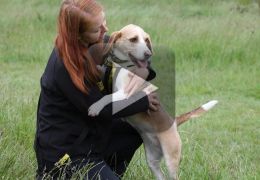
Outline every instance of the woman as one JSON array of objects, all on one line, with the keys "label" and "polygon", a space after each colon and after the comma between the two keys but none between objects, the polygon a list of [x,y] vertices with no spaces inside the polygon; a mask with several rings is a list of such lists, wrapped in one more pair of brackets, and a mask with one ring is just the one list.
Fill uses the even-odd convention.
[{"label": "woman", "polygon": [[[66,0],[62,3],[58,19],[58,34],[55,43],[55,47],[50,57],[44,72],[41,78],[41,92],[38,104],[37,117],[37,126],[35,142],[35,148],[38,166],[37,174],[37,178],[41,179],[47,175],[56,179],[61,175],[66,178],[69,178],[73,172],[87,165],[92,165],[85,178],[94,179],[117,179],[123,174],[135,151],[140,145],[143,142],[137,132],[129,125],[118,118],[127,116],[150,109],[155,111],[159,103],[155,94],[145,95],[139,100],[123,110],[113,115],[112,114],[112,105],[107,106],[101,111],[100,115],[94,118],[87,115],[89,106],[104,96],[99,88],[100,74],[93,59],[88,50],[92,45],[103,41],[104,35],[107,30],[105,18],[102,7],[94,0]],[[115,102],[119,105],[127,100]],[[150,78],[152,73],[148,74],[148,70],[146,75]],[[139,83],[133,78],[131,82]]]}]

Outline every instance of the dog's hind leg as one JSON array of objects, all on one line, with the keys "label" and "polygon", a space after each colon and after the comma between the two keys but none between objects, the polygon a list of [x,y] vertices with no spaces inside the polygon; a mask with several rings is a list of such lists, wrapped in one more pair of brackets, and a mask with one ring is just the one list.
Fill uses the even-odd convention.
[{"label": "dog's hind leg", "polygon": [[141,135],[142,137],[145,149],[146,160],[149,167],[156,178],[158,180],[163,180],[165,179],[160,167],[160,163],[163,153],[162,155],[162,150],[160,146],[160,141],[159,143],[158,139],[155,134],[151,134],[145,133]]},{"label": "dog's hind leg", "polygon": [[181,140],[179,134],[177,130],[177,126],[176,121],[169,130],[162,132],[158,134],[158,137],[160,140],[161,145],[167,168],[168,168],[169,174],[171,179],[177,180],[178,178],[178,169],[180,161],[181,155]]}]

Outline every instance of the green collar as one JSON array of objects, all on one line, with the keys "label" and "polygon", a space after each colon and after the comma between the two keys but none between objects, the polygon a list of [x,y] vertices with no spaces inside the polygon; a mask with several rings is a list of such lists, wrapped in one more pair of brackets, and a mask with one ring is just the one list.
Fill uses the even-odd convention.
[{"label": "green collar", "polygon": [[105,65],[109,67],[116,66],[113,68],[117,67],[121,67],[126,68],[130,67],[135,66],[132,61],[126,60],[122,60],[117,57],[112,53],[114,52],[110,52],[108,56],[106,58],[104,64]]}]

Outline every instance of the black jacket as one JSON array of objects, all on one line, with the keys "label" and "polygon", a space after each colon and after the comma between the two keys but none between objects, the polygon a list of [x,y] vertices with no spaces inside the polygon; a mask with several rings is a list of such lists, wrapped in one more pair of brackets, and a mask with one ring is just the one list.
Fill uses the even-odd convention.
[{"label": "black jacket", "polygon": [[[136,113],[145,111],[148,109],[149,105],[147,96],[145,96],[129,106],[112,116],[112,104],[108,105],[101,111],[100,115],[94,118],[88,116],[88,109],[92,104],[104,96],[103,95],[96,86],[91,87],[88,95],[81,92],[73,83],[62,61],[58,56],[57,50],[54,49],[50,57],[47,65],[41,79],[41,90],[37,113],[37,128],[35,142],[35,147],[36,153],[40,153],[42,158],[54,162],[58,160],[66,153],[77,156],[86,155],[90,153],[97,153],[102,154],[107,145],[109,137],[112,118],[116,118],[125,117]],[[75,142],[84,131],[88,132],[86,134],[76,148],[73,147]],[[116,102],[120,107],[120,103],[126,102],[126,100]]]}]

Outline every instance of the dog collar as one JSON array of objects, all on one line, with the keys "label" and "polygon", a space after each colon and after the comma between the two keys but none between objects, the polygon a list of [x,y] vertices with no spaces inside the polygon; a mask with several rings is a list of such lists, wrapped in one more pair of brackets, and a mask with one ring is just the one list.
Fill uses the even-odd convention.
[{"label": "dog collar", "polygon": [[121,60],[114,55],[115,54],[110,53],[106,58],[104,62],[104,65],[110,67],[114,66],[113,65],[113,63],[117,63],[119,66],[117,67],[121,67],[128,68],[134,66],[135,66],[131,61],[125,60]]},{"label": "dog collar", "polygon": [[111,52],[110,52],[108,57],[111,57],[112,61],[119,64],[122,63],[124,63],[128,61],[129,60],[124,60],[120,59],[116,56],[114,54],[112,50]]}]

